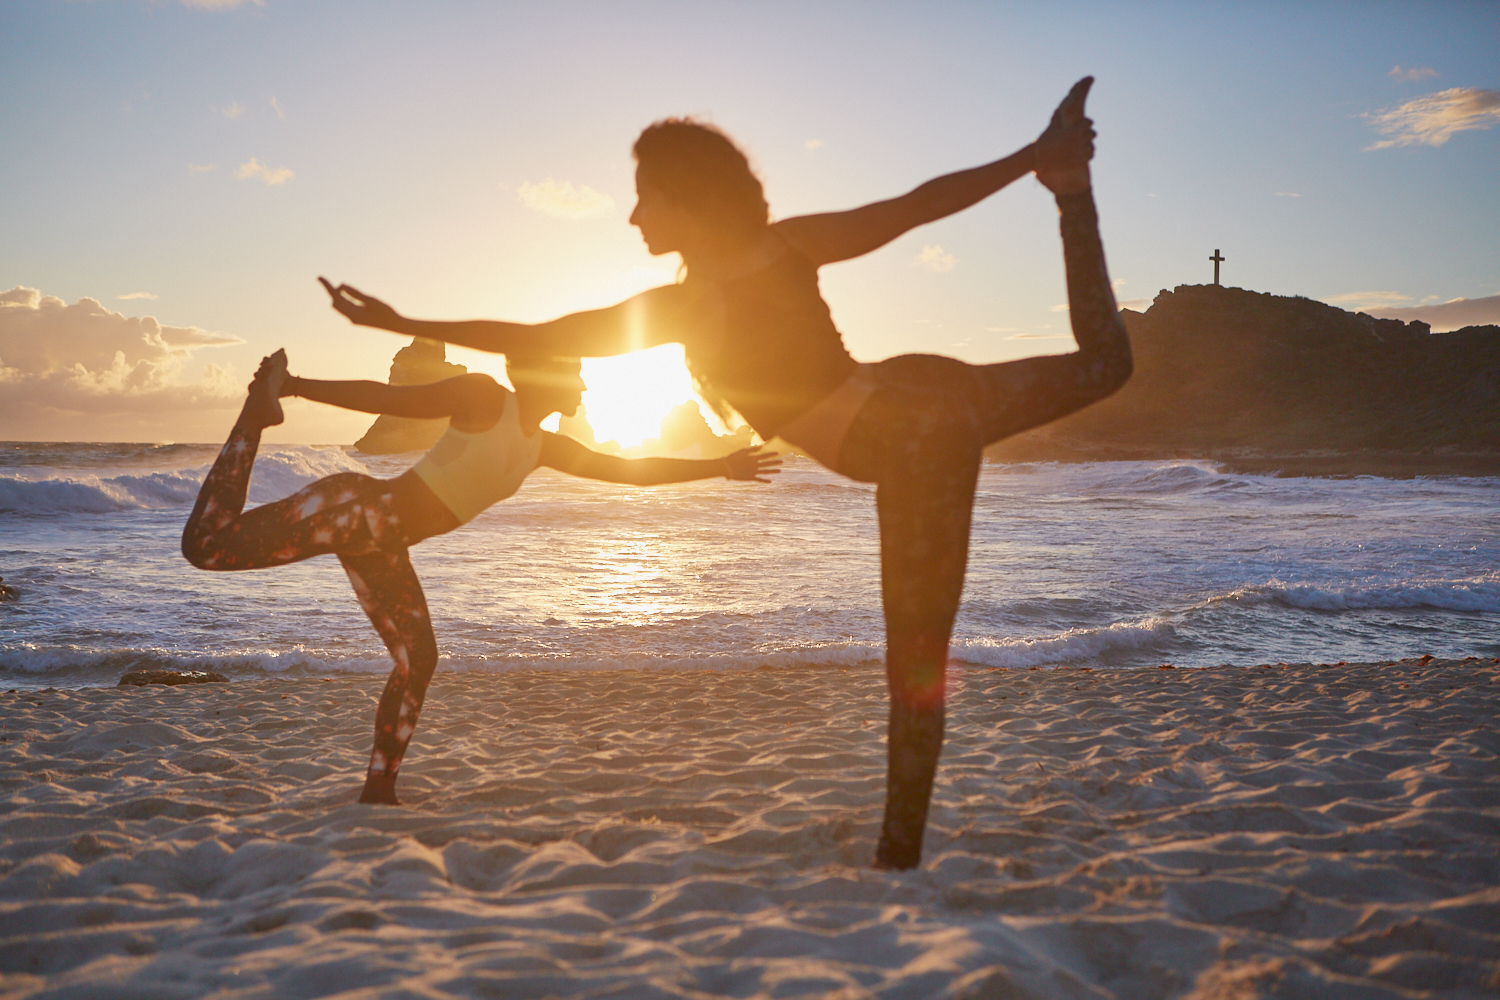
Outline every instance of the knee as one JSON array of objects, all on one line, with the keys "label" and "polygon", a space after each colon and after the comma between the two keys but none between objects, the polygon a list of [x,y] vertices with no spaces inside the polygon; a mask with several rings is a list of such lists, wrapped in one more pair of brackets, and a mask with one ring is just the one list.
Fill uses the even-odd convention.
[{"label": "knee", "polygon": [[200,570],[209,570],[213,569],[211,552],[204,539],[196,534],[185,531],[182,537],[181,550],[183,556],[191,565]]}]

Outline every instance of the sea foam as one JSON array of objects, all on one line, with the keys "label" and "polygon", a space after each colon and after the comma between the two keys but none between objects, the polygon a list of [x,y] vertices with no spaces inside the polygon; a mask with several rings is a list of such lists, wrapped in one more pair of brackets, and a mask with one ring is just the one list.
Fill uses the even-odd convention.
[{"label": "sea foam", "polygon": [[[26,516],[77,513],[103,514],[135,509],[159,509],[192,505],[210,465],[195,468],[144,474],[125,472],[115,475],[80,474],[78,469],[35,470],[28,476],[0,476],[0,511]],[[264,452],[257,458],[251,478],[249,502],[264,503],[284,497],[317,479],[338,472],[367,472],[365,465],[339,448],[289,447]]]}]

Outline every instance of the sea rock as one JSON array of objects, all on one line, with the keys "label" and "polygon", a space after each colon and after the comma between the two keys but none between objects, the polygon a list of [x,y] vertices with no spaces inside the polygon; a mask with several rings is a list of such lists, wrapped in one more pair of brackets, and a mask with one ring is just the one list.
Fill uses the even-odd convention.
[{"label": "sea rock", "polygon": [[144,686],[152,684],[160,684],[172,686],[188,684],[217,683],[228,683],[228,678],[214,671],[177,671],[156,669],[158,670],[142,670],[127,672],[121,678],[117,686]]},{"label": "sea rock", "polygon": [[1160,292],[1146,313],[1121,312],[1131,336],[1136,374],[1117,394],[1062,419],[992,446],[986,456],[998,461],[1209,459],[1243,471],[1325,475],[1500,474],[1500,327],[1483,325],[1434,335],[1426,323],[1374,318],[1306,299],[1205,284]]},{"label": "sea rock", "polygon": [[[431,447],[448,427],[448,419],[422,420],[380,415],[353,447],[366,454],[394,454],[425,450]],[[427,384],[467,373],[467,366],[446,362],[444,343],[415,337],[411,344],[398,351],[392,361],[388,381],[389,385],[406,385]]]}]

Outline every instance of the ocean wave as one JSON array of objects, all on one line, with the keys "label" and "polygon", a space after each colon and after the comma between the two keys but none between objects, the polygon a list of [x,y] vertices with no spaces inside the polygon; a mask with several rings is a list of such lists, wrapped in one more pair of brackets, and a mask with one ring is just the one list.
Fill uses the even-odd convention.
[{"label": "ocean wave", "polygon": [[1404,581],[1389,583],[1339,586],[1332,584],[1297,584],[1271,581],[1263,585],[1241,588],[1209,600],[1205,605],[1221,603],[1252,604],[1276,603],[1299,609],[1329,611],[1417,609],[1424,608],[1468,612],[1500,612],[1500,578],[1486,578],[1452,581]]},{"label": "ocean wave", "polygon": [[1119,623],[1103,628],[1073,629],[1054,637],[1034,639],[1001,640],[985,639],[956,642],[950,648],[950,656],[957,660],[984,666],[1016,668],[1101,659],[1112,653],[1162,648],[1172,643],[1177,637],[1176,630],[1168,623],[1154,619],[1139,623]]},{"label": "ocean wave", "polygon": [[[79,475],[76,469],[28,477],[0,476],[0,511],[24,515],[48,515],[62,513],[109,513],[133,509],[160,509],[192,505],[210,465],[195,468],[145,474]],[[323,476],[346,471],[366,472],[364,465],[338,448],[288,447],[262,453],[257,459],[251,478],[249,501],[263,503],[278,499]]]}]

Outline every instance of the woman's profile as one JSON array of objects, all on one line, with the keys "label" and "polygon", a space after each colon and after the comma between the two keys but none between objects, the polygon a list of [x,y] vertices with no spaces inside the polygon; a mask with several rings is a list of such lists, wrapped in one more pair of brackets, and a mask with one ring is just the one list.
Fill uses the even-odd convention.
[{"label": "woman's profile", "polygon": [[[592,451],[571,438],[539,429],[541,421],[555,412],[575,413],[584,387],[577,358],[507,356],[507,371],[516,391],[508,391],[487,375],[472,373],[425,385],[394,386],[368,381],[323,381],[290,376],[283,350],[262,361],[238,420],[205,480],[183,534],[182,554],[199,569],[229,571],[278,566],[329,553],[338,556],[363,607],[395,663],[377,707],[373,747],[360,802],[396,804],[395,783],[439,655],[425,599],[407,550],[424,539],[450,531],[517,490],[526,476],[542,465],[582,477],[636,485],[662,484],[718,477],[766,482],[780,464],[778,456],[746,448],[720,459],[621,458]],[[413,468],[389,481],[350,471],[319,479],[286,498],[245,511],[249,479],[263,429],[283,422],[280,397],[297,396],[353,410],[424,419],[450,418],[449,430]]]},{"label": "woman's profile", "polygon": [[[1089,172],[1094,132],[1082,109],[1092,78],[1073,87],[1038,140],[1006,158],[929,181],[899,197],[850,210],[771,221],[761,185],[740,151],[720,130],[691,120],[667,119],[647,127],[634,146],[638,202],[631,216],[652,254],[681,253],[686,278],[612,306],[533,325],[483,320],[449,322],[412,320],[350,286],[329,287],[335,308],[356,323],[485,350],[606,356],[667,342],[680,342],[705,398],[738,411],[765,441],[781,436],[841,475],[876,484],[890,708],[886,807],[875,861],[882,867],[907,868],[918,865],[932,783],[942,743],[946,652],[964,580],[972,503],[984,446],[1077,410],[1116,391],[1132,373],[1128,340],[1115,306],[1098,232]],[[1031,172],[1057,197],[1075,353],[983,366],[923,353],[860,365],[850,356],[818,290],[818,267],[867,254],[915,227],[957,213]]]}]

